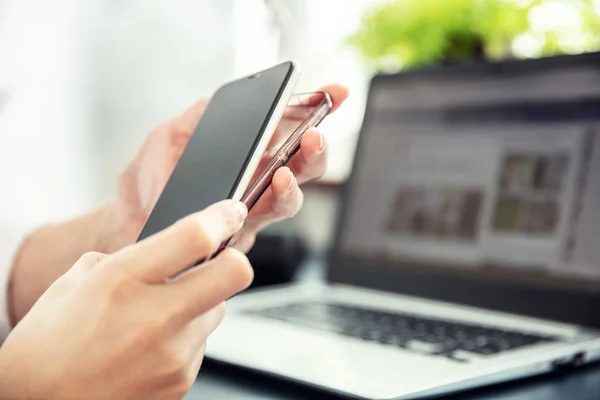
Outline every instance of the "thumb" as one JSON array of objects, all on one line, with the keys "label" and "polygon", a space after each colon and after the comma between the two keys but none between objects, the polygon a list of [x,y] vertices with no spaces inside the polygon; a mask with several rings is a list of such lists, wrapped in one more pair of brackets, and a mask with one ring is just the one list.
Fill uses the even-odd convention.
[{"label": "thumb", "polygon": [[99,264],[107,255],[102,253],[96,252],[89,252],[82,255],[73,266],[69,271],[70,274],[85,274]]},{"label": "thumb", "polygon": [[167,131],[169,134],[169,142],[172,148],[175,152],[174,156],[177,160],[183,151],[194,131],[208,103],[208,99],[201,99],[194,104],[177,117],[170,121],[167,125]]},{"label": "thumb", "polygon": [[187,109],[178,117],[176,119],[181,130],[192,133],[196,127],[208,104],[209,99],[200,99],[195,103]]}]

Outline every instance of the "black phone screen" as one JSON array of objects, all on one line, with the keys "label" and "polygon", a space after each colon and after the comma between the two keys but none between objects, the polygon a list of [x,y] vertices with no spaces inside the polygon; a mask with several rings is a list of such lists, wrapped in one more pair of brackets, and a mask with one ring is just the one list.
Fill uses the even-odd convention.
[{"label": "black phone screen", "polygon": [[149,217],[139,237],[138,241],[154,234],[166,228],[185,216],[201,210],[219,201],[231,198],[280,99],[293,71],[293,63],[285,62],[247,78],[240,79],[224,85],[214,94]]}]

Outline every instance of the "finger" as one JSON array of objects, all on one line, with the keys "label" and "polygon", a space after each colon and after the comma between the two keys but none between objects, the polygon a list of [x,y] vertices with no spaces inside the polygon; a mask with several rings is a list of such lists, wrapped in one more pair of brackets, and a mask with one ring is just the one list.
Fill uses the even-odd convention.
[{"label": "finger", "polygon": [[190,139],[208,103],[208,99],[200,99],[181,114],[156,129],[156,134],[167,136],[169,146],[165,146],[165,150],[172,151],[172,159],[177,162]]},{"label": "finger", "polygon": [[324,97],[324,92],[327,92],[332,102],[332,108],[330,112],[334,111],[344,102],[348,95],[348,89],[342,85],[336,84],[332,84],[324,87],[320,90],[311,94],[306,94],[295,96],[290,102],[289,106],[285,109],[284,113],[270,142],[264,155],[265,157],[269,158],[278,150],[284,142],[297,128],[305,119],[313,114],[316,106],[320,104]]},{"label": "finger", "polygon": [[194,131],[198,123],[208,104],[209,100],[207,99],[200,99],[195,103],[183,112],[180,116],[176,118],[176,124],[182,129],[191,133]]},{"label": "finger", "polygon": [[186,274],[164,286],[164,293],[169,302],[176,304],[175,319],[179,319],[183,324],[205,313],[249,286],[254,276],[252,268],[246,256],[237,250],[229,247],[224,250],[216,257],[201,268],[191,270]]},{"label": "finger", "polygon": [[258,229],[248,229],[245,227],[241,232],[241,234],[234,243],[231,244],[232,247],[246,254],[254,245],[256,241],[256,237],[257,233],[262,227],[257,225]]},{"label": "finger", "polygon": [[341,84],[329,84],[318,90],[323,91],[328,93],[330,95],[333,105],[331,112],[334,112],[347,98],[349,94],[349,89]]},{"label": "finger", "polygon": [[94,252],[89,252],[82,255],[76,262],[64,275],[54,282],[54,285],[58,285],[60,281],[61,282],[65,282],[69,285],[74,282],[80,282],[88,273],[102,262],[108,255],[102,253]]},{"label": "finger", "polygon": [[189,328],[187,337],[185,339],[187,343],[192,343],[194,348],[190,354],[190,360],[195,359],[200,348],[203,348],[209,335],[214,332],[224,319],[226,311],[226,304],[224,300],[214,307],[191,321],[188,327]]},{"label": "finger", "polygon": [[102,253],[96,252],[87,252],[81,256],[69,271],[69,273],[75,274],[79,274],[86,273],[97,265],[104,259],[108,256]]},{"label": "finger", "polygon": [[178,329],[178,333],[174,340],[174,344],[180,348],[181,355],[189,364],[192,369],[199,368],[201,357],[198,361],[199,354],[203,354],[206,341],[210,334],[217,328],[224,318],[226,309],[225,302],[221,302],[217,306],[192,320],[188,325],[183,328]]},{"label": "finger", "polygon": [[111,266],[118,269],[127,271],[142,281],[150,283],[161,283],[177,273],[210,255],[218,246],[222,242],[226,240],[241,228],[247,213],[247,209],[242,203],[231,200],[226,200],[213,205],[198,213],[185,217],[170,227],[116,254]]},{"label": "finger", "polygon": [[288,167],[283,167],[278,169],[275,173],[273,177],[271,187],[275,195],[284,196],[294,190],[296,186],[295,178],[291,171]]},{"label": "finger", "polygon": [[192,374],[192,379],[195,380],[200,369],[201,368],[205,353],[207,343],[203,342],[199,349],[198,349],[194,358],[191,363],[190,368],[190,374]]},{"label": "finger", "polygon": [[261,204],[257,203],[257,207],[253,209],[243,228],[244,236],[248,234],[254,235],[270,224],[286,218],[293,218],[301,208],[303,203],[303,194],[294,176],[288,167],[283,167],[275,172],[271,185],[268,190],[258,202],[268,202]]},{"label": "finger", "polygon": [[298,182],[294,175],[288,167],[282,167],[276,171],[273,177],[271,187],[272,194],[271,201],[271,211],[273,215],[282,218],[293,217],[302,206],[303,196],[298,184]]},{"label": "finger", "polygon": [[327,164],[328,152],[328,147],[327,142],[322,135],[319,130],[315,128],[310,128],[303,136],[301,140],[300,149],[293,157],[288,164],[291,170],[296,177],[300,184],[319,178],[325,173]]},{"label": "finger", "polygon": [[199,121],[208,103],[208,99],[200,99],[178,116],[164,123],[155,129],[152,133],[153,135],[164,136],[168,136],[171,146],[178,149],[183,149],[189,140]]}]

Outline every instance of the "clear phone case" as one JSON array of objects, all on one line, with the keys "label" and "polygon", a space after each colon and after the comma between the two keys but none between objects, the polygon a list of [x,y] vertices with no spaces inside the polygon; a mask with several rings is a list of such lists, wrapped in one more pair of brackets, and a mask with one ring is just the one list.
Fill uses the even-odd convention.
[{"label": "clear phone case", "polygon": [[248,209],[252,208],[271,183],[274,173],[280,168],[286,165],[300,148],[301,138],[308,129],[318,126],[332,109],[333,105],[329,94],[325,92],[306,93],[294,94],[284,112],[271,141],[266,150],[246,192],[242,198]]},{"label": "clear phone case", "polygon": [[[245,203],[249,210],[253,207],[270,185],[274,174],[280,168],[286,165],[294,155],[298,152],[303,134],[310,128],[318,126],[331,111],[334,105],[328,93],[319,91],[317,92],[293,94],[271,140],[252,179],[250,184],[241,201]],[[237,243],[241,230],[227,241],[222,243],[215,254],[217,254],[226,247]]]}]

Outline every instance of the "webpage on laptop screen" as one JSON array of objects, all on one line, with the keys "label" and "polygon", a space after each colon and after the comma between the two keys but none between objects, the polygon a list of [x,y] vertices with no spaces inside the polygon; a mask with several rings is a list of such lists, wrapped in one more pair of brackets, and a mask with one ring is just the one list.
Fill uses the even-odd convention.
[{"label": "webpage on laptop screen", "polygon": [[496,278],[595,291],[600,291],[600,74],[594,70],[551,72],[532,77],[518,77],[468,81],[425,81],[405,82],[395,87],[376,87],[372,97],[370,117],[364,128],[360,162],[356,169],[341,245],[345,255],[368,260],[378,260],[404,267],[455,269]]}]

